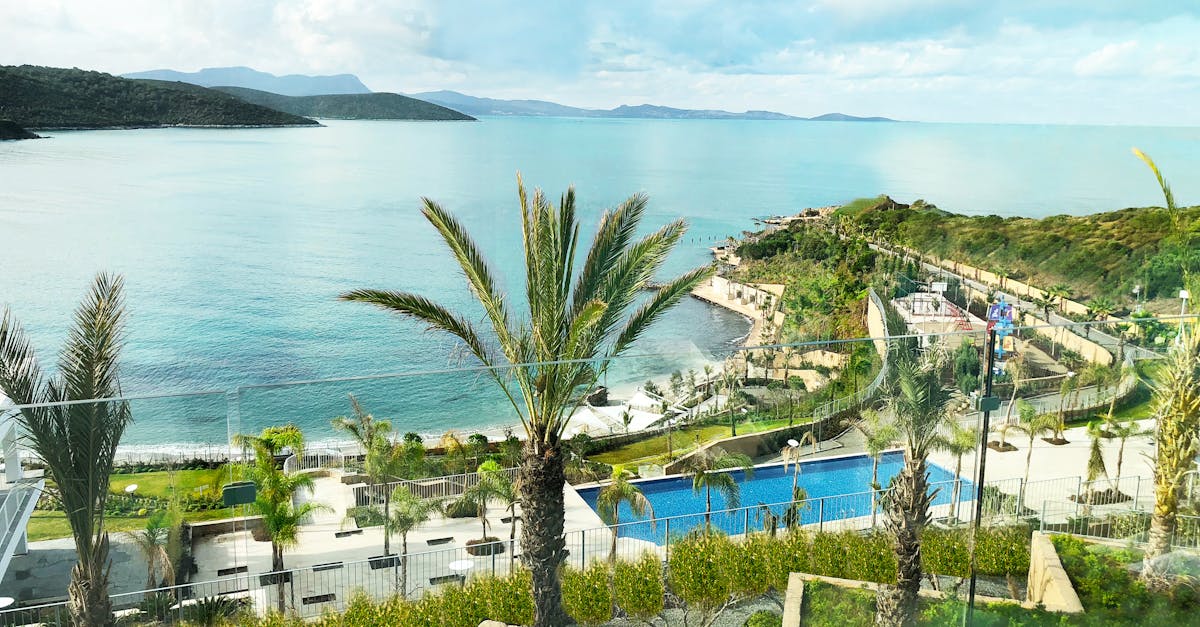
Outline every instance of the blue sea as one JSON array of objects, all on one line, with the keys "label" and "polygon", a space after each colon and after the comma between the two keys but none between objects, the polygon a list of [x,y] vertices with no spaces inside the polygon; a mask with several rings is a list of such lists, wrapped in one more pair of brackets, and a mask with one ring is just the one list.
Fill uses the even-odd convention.
[{"label": "blue sea", "polygon": [[[871,516],[872,501],[870,493],[872,461],[867,455],[803,461],[798,466],[779,464],[755,468],[749,479],[742,470],[729,471],[739,486],[739,508],[754,508],[748,513],[744,510],[728,512],[735,507],[714,490],[712,499],[712,524],[728,533],[739,534],[760,528],[763,522],[760,506],[768,506],[774,515],[782,517],[786,503],[791,502],[793,485],[804,488],[809,501],[800,512],[802,525]],[[651,523],[648,517],[634,516],[628,504],[622,502],[618,514],[622,536],[664,543],[668,532],[673,538],[703,525],[706,506],[706,493],[694,491],[690,476],[679,476],[635,482],[651,505],[657,522]],[[930,462],[928,469],[931,492],[936,491],[932,505],[948,505],[953,499],[953,473]],[[886,486],[903,467],[903,453],[891,450],[880,457],[878,477],[880,484]],[[581,488],[577,492],[595,510],[599,488]],[[960,489],[959,503],[970,500],[974,489],[971,481],[963,480]],[[669,526],[662,520],[673,518]]]},{"label": "blue sea", "polygon": [[[399,430],[433,434],[451,428],[466,431],[515,422],[481,373],[452,373],[279,387],[246,387],[335,378],[447,370],[472,364],[445,338],[368,306],[336,301],[338,293],[358,287],[401,289],[429,295],[478,319],[479,314],[437,236],[418,214],[422,195],[442,203],[470,227],[508,287],[519,292],[521,272],[516,195],[516,172],[557,199],[569,183],[576,185],[582,218],[590,231],[601,211],[637,191],[650,195],[647,230],[682,216],[692,228],[666,270],[676,272],[708,261],[708,245],[755,226],[752,219],[884,193],[906,202],[920,198],[957,212],[1035,216],[1098,211],[1160,202],[1155,182],[1128,149],[1138,145],[1157,159],[1184,203],[1197,197],[1200,129],[741,121],[489,118],[473,123],[327,121],[323,128],[127,130],[49,133],[51,139],[0,143],[0,239],[3,243],[0,300],[24,323],[45,361],[52,362],[73,310],[95,273],[105,269],[126,276],[130,328],[122,378],[127,393],[154,394],[211,391],[207,395],[137,402],[127,444],[224,442],[229,434],[292,419],[318,438],[329,436],[328,419],[348,411],[347,393],[358,393],[370,412],[391,418]],[[647,357],[620,363],[607,377],[618,388],[717,358],[748,332],[745,319],[688,299],[634,349]]]}]

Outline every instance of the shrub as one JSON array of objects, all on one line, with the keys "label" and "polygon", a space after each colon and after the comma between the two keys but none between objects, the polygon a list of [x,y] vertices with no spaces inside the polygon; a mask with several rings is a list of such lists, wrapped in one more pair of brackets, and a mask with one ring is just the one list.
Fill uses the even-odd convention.
[{"label": "shrub", "polygon": [[214,627],[233,621],[240,616],[248,608],[249,599],[240,599],[222,596],[199,598],[194,604],[186,607],[181,613],[183,618],[190,623],[207,627]]},{"label": "shrub", "polygon": [[753,613],[744,623],[744,627],[782,627],[782,615],[766,610],[760,610]]},{"label": "shrub", "polygon": [[489,536],[481,539],[474,539],[466,541],[466,550],[469,555],[476,556],[484,556],[505,553],[504,543],[499,540],[499,538]]},{"label": "shrub", "polygon": [[1008,525],[1008,526],[981,528],[977,537],[976,552],[976,559],[979,572],[991,575],[1020,575],[1028,573],[1030,565],[1030,546],[1031,528],[1024,525]]},{"label": "shrub", "polygon": [[609,570],[607,562],[598,562],[583,570],[566,567],[561,570],[561,579],[564,609],[581,625],[599,625],[612,619],[613,597]]},{"label": "shrub", "polygon": [[892,537],[881,532],[874,532],[863,535],[847,531],[846,572],[854,579],[879,583],[894,583],[896,575],[896,563],[895,554],[892,548]]},{"label": "shrub", "polygon": [[732,566],[725,561],[733,553],[729,548],[730,540],[724,535],[717,533],[694,532],[676,543],[671,552],[669,563],[669,576],[671,590],[690,607],[705,613],[713,612],[723,606],[728,600],[732,592],[730,581]]},{"label": "shrub", "polygon": [[810,573],[831,577],[846,578],[852,578],[846,569],[847,561],[847,549],[846,544],[847,534],[823,533],[817,533],[812,538],[810,546]]},{"label": "shrub", "polygon": [[614,578],[615,603],[632,619],[648,622],[663,611],[665,591],[662,575],[662,563],[656,554],[648,553],[635,563],[619,562],[615,565]]},{"label": "shrub", "polygon": [[922,568],[927,572],[956,577],[966,577],[970,575],[969,531],[962,529],[942,529],[926,528],[923,532],[921,538]]}]

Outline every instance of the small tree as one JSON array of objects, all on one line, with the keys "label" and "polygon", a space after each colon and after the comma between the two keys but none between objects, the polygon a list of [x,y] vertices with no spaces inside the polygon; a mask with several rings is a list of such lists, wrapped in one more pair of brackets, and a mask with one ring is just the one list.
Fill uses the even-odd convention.
[{"label": "small tree", "polygon": [[1025,490],[1029,480],[1032,453],[1035,439],[1039,436],[1048,433],[1052,433],[1057,426],[1057,420],[1053,415],[1043,413],[1039,414],[1034,406],[1024,401],[1020,401],[1020,424],[1013,428],[1026,434],[1028,438],[1024,476],[1021,484],[1020,495],[1018,502],[1018,508],[1023,507]]},{"label": "small tree", "polygon": [[[364,452],[364,471],[372,487],[384,484],[404,466],[404,459],[388,439],[392,429],[390,422],[386,420],[378,420],[364,409],[352,393],[349,397],[352,409],[353,417],[337,417],[332,420],[332,426],[337,430],[349,433]],[[390,518],[391,491],[384,485],[383,518],[385,522]],[[390,554],[390,534],[384,531],[384,555]]]},{"label": "small tree", "polygon": [[1153,434],[1152,430],[1148,431],[1143,429],[1134,421],[1122,422],[1111,421],[1107,423],[1107,430],[1111,437],[1117,438],[1119,441],[1118,455],[1115,470],[1115,475],[1118,483],[1121,477],[1124,451],[1128,438],[1137,436]]},{"label": "small tree", "polygon": [[640,518],[649,515],[652,522],[654,518],[653,506],[638,487],[628,482],[625,467],[617,464],[613,469],[610,483],[598,492],[596,504],[598,513],[602,521],[612,529],[612,541],[610,553],[610,562],[616,562],[620,520],[620,509],[622,504],[628,505],[633,515]]},{"label": "small tree", "polygon": [[422,499],[413,494],[405,484],[395,489],[391,499],[394,505],[386,530],[386,534],[396,533],[401,536],[400,572],[395,584],[401,598],[407,598],[408,564],[407,535],[429,521],[432,515],[441,511],[441,502]]},{"label": "small tree", "polygon": [[724,498],[726,509],[738,508],[740,499],[740,487],[729,471],[740,467],[748,480],[753,476],[753,467],[750,458],[744,454],[728,452],[716,445],[698,450],[684,462],[683,473],[692,475],[693,491],[698,494],[704,492],[706,501],[705,521],[706,529],[711,527],[712,493],[714,489]]},{"label": "small tree", "polygon": [[1091,421],[1087,426],[1087,432],[1091,441],[1090,445],[1089,456],[1086,467],[1086,474],[1088,487],[1084,497],[1088,505],[1092,504],[1094,489],[1094,482],[1102,477],[1109,478],[1101,447],[1101,441],[1103,430],[1102,423],[1098,421]]},{"label": "small tree", "polygon": [[950,519],[957,521],[958,510],[961,493],[961,482],[962,460],[963,456],[974,451],[978,443],[979,437],[979,431],[975,428],[962,426],[958,421],[948,421],[948,434],[937,445],[943,450],[955,456],[954,484],[952,490]]},{"label": "small tree", "polygon": [[166,510],[160,510],[153,513],[148,519],[144,529],[127,533],[129,538],[141,553],[147,564],[147,578],[146,589],[150,590],[161,586],[172,585],[174,581],[174,572],[168,550],[168,543],[172,523],[170,513]]}]

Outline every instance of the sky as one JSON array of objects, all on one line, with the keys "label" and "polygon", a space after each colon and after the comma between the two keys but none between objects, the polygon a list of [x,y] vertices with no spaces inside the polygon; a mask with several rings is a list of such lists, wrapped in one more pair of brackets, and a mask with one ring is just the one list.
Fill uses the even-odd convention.
[{"label": "sky", "polygon": [[160,0],[132,1],[0,0],[0,64],[31,64],[90,69],[118,73],[165,68],[183,70],[239,65],[277,74],[356,74],[373,90],[412,93],[444,88],[493,98],[531,98],[595,108],[647,103],[687,108],[758,109],[805,116],[834,112],[940,122],[1200,125],[1200,0],[1138,2],[1131,0],[853,0],[771,1],[481,0]]}]

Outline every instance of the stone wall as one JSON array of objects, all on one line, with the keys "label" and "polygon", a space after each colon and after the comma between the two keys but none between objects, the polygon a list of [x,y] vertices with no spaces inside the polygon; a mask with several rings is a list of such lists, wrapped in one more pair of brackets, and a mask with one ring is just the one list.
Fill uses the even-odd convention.
[{"label": "stone wall", "polygon": [[1046,610],[1057,612],[1082,613],[1083,607],[1061,563],[1049,536],[1042,532],[1036,530],[1031,537],[1030,558],[1030,568],[1027,584],[1027,601],[1043,605]]}]

